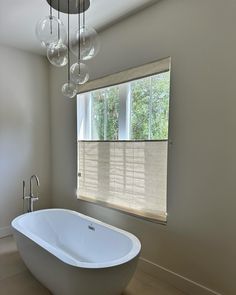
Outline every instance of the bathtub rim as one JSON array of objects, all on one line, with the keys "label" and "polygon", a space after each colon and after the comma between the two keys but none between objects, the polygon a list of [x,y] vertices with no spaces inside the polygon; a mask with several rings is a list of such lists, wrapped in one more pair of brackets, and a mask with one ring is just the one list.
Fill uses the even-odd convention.
[{"label": "bathtub rim", "polygon": [[[73,210],[68,209],[56,208],[49,209],[43,209],[28,213],[21,214],[12,220],[11,225],[14,230],[20,233],[54,256],[63,262],[74,267],[84,268],[89,269],[98,269],[114,267],[128,262],[140,255],[141,248],[141,244],[138,238],[133,234],[101,221],[86,215]],[[126,255],[114,260],[103,262],[83,262],[78,260],[58,247],[52,245],[39,237],[19,224],[19,220],[30,215],[34,215],[39,214],[42,212],[50,212],[52,211],[57,211],[66,212],[70,214],[76,215],[82,218],[87,220],[92,223],[101,225],[107,228],[115,231],[119,233],[124,235],[130,239],[132,243],[132,247],[130,251]]]}]

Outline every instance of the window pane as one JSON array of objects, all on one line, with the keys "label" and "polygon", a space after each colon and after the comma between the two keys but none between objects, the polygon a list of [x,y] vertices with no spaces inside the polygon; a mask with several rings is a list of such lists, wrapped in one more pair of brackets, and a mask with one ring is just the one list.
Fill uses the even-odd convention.
[{"label": "window pane", "polygon": [[167,73],[162,73],[158,75],[151,77],[152,93],[152,98],[151,121],[151,139],[160,140],[168,139],[168,129],[169,107],[169,102],[170,76],[170,72],[165,72]]},{"label": "window pane", "polygon": [[107,98],[107,140],[118,140],[118,133],[119,125],[118,127],[119,109],[119,88],[117,87],[112,87],[108,89],[107,90],[106,96]]},{"label": "window pane", "polygon": [[132,105],[131,110],[132,108],[131,115],[131,139],[135,140],[145,140],[149,138],[149,110],[150,88],[150,78],[143,78],[145,79],[138,80],[131,82],[131,93]]},{"label": "window pane", "polygon": [[102,91],[95,91],[91,93],[92,99],[92,139],[96,139],[103,140],[104,138],[104,123],[105,103],[105,98],[104,100],[105,91],[101,90]]},{"label": "window pane", "polygon": [[95,91],[91,93],[92,95],[92,139],[105,140],[118,140],[118,127],[119,105],[119,89],[116,85],[115,87],[111,87],[104,89]]},{"label": "window pane", "polygon": [[131,140],[166,140],[168,137],[168,128],[169,106],[169,98],[170,76],[169,72],[170,71],[146,78],[131,82],[132,109],[131,114]]}]

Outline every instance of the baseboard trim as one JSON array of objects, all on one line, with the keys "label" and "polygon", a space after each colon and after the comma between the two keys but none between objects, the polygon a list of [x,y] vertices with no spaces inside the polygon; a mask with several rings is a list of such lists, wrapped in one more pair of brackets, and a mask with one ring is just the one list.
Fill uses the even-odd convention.
[{"label": "baseboard trim", "polygon": [[0,228],[0,238],[2,238],[8,236],[12,234],[11,228],[9,225],[8,227],[4,227]]},{"label": "baseboard trim", "polygon": [[223,295],[202,285],[191,280],[172,271],[154,263],[142,257],[140,257],[139,261],[139,265],[138,267],[143,271],[155,277],[167,282],[168,283],[178,289],[181,290],[187,294],[194,295]]}]

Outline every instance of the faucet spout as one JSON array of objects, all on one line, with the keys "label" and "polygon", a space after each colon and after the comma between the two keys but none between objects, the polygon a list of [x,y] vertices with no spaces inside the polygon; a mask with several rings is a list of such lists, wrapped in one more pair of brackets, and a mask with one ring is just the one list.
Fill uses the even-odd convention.
[{"label": "faucet spout", "polygon": [[34,176],[33,174],[30,178],[30,196],[33,197],[33,193],[32,188],[33,188],[32,184],[32,180],[35,179],[36,183],[39,188],[40,184],[38,176],[34,174]]},{"label": "faucet spout", "polygon": [[28,196],[25,196],[25,181],[23,181],[23,212],[24,210],[24,201],[27,200],[28,204],[27,208],[27,212],[33,212],[34,207],[33,205],[35,201],[39,200],[39,196],[34,196],[33,189],[33,187],[32,182],[34,178],[38,188],[40,185],[40,184],[38,176],[34,174],[30,178],[30,192]]},{"label": "faucet spout", "polygon": [[34,176],[33,174],[30,178],[30,198],[29,200],[30,204],[29,208],[30,206],[29,211],[32,212],[33,212],[34,208],[33,209],[34,205],[33,207],[34,202],[38,200],[39,198],[38,196],[34,196],[33,191],[32,180],[35,179],[36,183],[39,188],[40,184],[38,176],[34,174]]}]

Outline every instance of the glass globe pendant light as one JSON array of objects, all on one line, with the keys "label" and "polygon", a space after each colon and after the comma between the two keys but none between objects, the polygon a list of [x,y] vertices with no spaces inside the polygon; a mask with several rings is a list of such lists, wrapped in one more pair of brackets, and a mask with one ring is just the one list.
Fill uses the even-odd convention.
[{"label": "glass globe pendant light", "polygon": [[48,46],[47,53],[48,60],[49,60],[51,64],[57,67],[61,67],[65,66],[68,62],[68,50],[67,46],[63,44],[61,40],[59,40],[59,41]]},{"label": "glass globe pendant light", "polygon": [[[69,48],[70,40],[70,17],[69,12],[68,15],[68,82],[63,85],[62,88],[62,94],[67,98],[72,98],[76,96],[77,92],[76,85],[72,82],[70,80],[70,52]],[[70,11],[70,0],[68,0],[68,12]]]},{"label": "glass globe pendant light", "polygon": [[77,55],[78,45],[79,38],[81,42],[81,59],[83,60],[87,60],[91,59],[96,56],[100,49],[100,41],[97,32],[91,27],[86,26],[85,28],[84,26],[79,29],[78,29],[73,32],[70,47],[74,55]]},{"label": "glass globe pendant light", "polygon": [[66,30],[63,23],[55,17],[53,16],[48,16],[38,21],[36,28],[36,35],[42,46],[45,47],[49,46],[50,44],[58,41],[58,28],[60,28],[62,44],[66,39]]},{"label": "glass globe pendant light", "polygon": [[[100,49],[100,41],[97,33],[92,27],[86,26],[85,21],[85,11],[83,8],[83,22],[82,26],[79,24],[77,29],[73,32],[71,40],[70,46],[72,53],[76,56],[78,51],[78,47],[80,43],[80,50],[81,60],[87,60],[91,59],[96,56]],[[84,6],[84,1],[83,4]]]},{"label": "glass globe pendant light", "polygon": [[89,74],[87,65],[83,63],[79,62],[72,65],[70,70],[71,74],[71,80],[76,84],[85,84],[89,79]]},{"label": "glass globe pendant light", "polygon": [[[68,81],[62,87],[62,92],[65,97],[72,98],[79,92],[79,86],[87,82],[89,78],[89,74],[87,65],[81,61],[90,59],[96,55],[100,48],[100,44],[98,36],[95,30],[89,27],[85,26],[85,12],[90,6],[90,0],[46,0],[50,8],[49,16],[47,16],[39,21],[36,26],[36,35],[42,46],[47,48],[47,57],[50,63],[55,66],[58,67],[68,66]],[[73,41],[70,42],[70,14],[78,14],[79,21],[77,31],[75,29]],[[68,32],[60,18],[60,12],[67,13],[68,15]],[[71,66],[70,53],[71,49],[78,58],[77,62]],[[53,16],[53,7],[58,13],[58,17]],[[81,22],[81,16],[83,16],[83,21]]]},{"label": "glass globe pendant light", "polygon": [[81,30],[81,56],[82,60],[87,60],[91,59],[96,56],[100,49],[100,41],[97,33],[94,28],[87,26],[83,26]]},{"label": "glass globe pendant light", "polygon": [[[83,63],[81,63],[81,45],[80,30],[79,33],[79,37],[77,40],[78,44],[77,45],[77,56],[78,58],[77,63],[73,64],[70,69],[71,76],[71,80],[76,84],[83,84],[87,82],[89,78],[88,67]],[[80,7],[78,7],[78,28],[80,28]]]},{"label": "glass globe pendant light", "polygon": [[[64,44],[63,43],[61,37],[61,31],[59,26],[58,25],[57,32],[57,42],[52,43],[48,46],[47,51],[47,57],[51,64],[57,67],[61,67],[65,66],[68,62],[68,49],[66,45]],[[58,10],[58,20],[60,20],[60,11]],[[61,9],[60,8],[60,0],[58,0],[58,9]]]},{"label": "glass globe pendant light", "polygon": [[76,85],[73,83],[69,81],[63,85],[62,88],[62,93],[64,96],[64,97],[68,98],[72,98],[76,96],[77,92]]},{"label": "glass globe pendant light", "polygon": [[64,25],[61,21],[61,20],[57,18],[52,15],[52,8],[50,4],[50,15],[38,21],[38,22],[36,26],[36,36],[37,38],[40,42],[43,47],[46,47],[53,43],[58,42],[58,33],[60,30],[60,39],[63,44],[66,40],[67,35],[65,26]]}]

